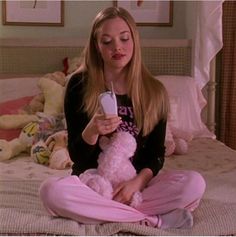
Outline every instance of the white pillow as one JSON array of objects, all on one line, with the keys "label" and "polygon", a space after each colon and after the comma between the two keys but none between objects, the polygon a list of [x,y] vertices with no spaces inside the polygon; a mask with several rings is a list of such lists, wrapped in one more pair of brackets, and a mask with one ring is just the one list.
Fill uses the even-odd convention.
[{"label": "white pillow", "polygon": [[40,91],[39,86],[38,88],[37,83],[40,77],[18,77],[20,78],[1,79],[0,82],[0,102],[6,102],[4,101],[14,100],[22,97],[31,96],[37,95]]},{"label": "white pillow", "polygon": [[169,122],[171,127],[180,133],[185,134],[188,138],[207,137],[215,138],[215,135],[209,131],[205,124],[202,121],[201,116],[201,112],[203,108],[207,103],[200,89],[195,81],[193,77],[184,76],[165,75],[161,76],[156,76],[156,78],[163,83],[167,90],[168,94],[170,98],[170,118]]}]

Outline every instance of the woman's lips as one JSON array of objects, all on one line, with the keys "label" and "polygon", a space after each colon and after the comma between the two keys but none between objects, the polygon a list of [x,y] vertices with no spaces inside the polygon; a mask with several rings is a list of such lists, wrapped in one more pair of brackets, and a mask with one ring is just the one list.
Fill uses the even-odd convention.
[{"label": "woman's lips", "polygon": [[115,54],[111,57],[114,58],[112,59],[119,60],[125,56],[124,54]]}]

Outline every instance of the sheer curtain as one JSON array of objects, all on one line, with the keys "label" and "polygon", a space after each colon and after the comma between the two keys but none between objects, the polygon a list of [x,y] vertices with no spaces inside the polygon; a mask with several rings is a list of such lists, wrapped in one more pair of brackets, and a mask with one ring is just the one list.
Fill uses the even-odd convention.
[{"label": "sheer curtain", "polygon": [[[215,58],[217,54],[221,49],[223,45],[222,32],[222,20],[223,4],[224,0],[219,0],[215,1],[194,1],[195,13],[194,11],[195,17],[193,14],[193,24],[192,37],[194,45],[193,50],[194,48],[193,56],[194,54],[193,63],[194,67],[193,76],[205,95],[208,101],[208,106],[204,109],[203,114],[204,121],[206,121],[209,129],[213,132],[215,132],[215,90],[215,78],[214,74],[215,62]],[[207,112],[207,118],[205,117]],[[190,3],[192,6],[193,2]]]},{"label": "sheer curtain", "polygon": [[197,17],[195,33],[195,40],[194,46],[195,44],[194,50],[195,48],[194,57],[194,74],[195,78],[201,89],[209,82],[210,78],[210,64],[212,60],[220,50],[223,46],[222,37],[222,8],[223,0],[219,0],[217,1],[197,1],[196,6]]},{"label": "sheer curtain", "polygon": [[227,145],[232,148],[236,150],[236,1],[225,1],[223,4],[223,48],[221,54],[221,72],[218,86],[219,96],[219,101],[218,99],[219,107],[219,125],[218,138]]}]

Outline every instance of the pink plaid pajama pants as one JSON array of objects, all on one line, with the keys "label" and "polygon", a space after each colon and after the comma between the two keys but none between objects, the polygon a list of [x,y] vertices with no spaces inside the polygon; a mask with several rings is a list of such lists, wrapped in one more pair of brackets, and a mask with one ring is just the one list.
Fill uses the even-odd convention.
[{"label": "pink plaid pajama pants", "polygon": [[59,216],[69,218],[84,224],[96,224],[108,222],[131,222],[148,221],[153,226],[160,226],[159,215],[167,213],[178,208],[184,208],[192,211],[198,206],[199,202],[203,195],[205,190],[205,182],[202,176],[198,173],[194,171],[172,170],[168,171],[162,171],[150,181],[146,188],[142,192],[143,201],[136,209],[124,204],[111,200],[106,199],[92,190],[81,182],[77,176],[59,177],[51,177],[42,183],[40,189],[40,197],[47,211],[54,216]]}]

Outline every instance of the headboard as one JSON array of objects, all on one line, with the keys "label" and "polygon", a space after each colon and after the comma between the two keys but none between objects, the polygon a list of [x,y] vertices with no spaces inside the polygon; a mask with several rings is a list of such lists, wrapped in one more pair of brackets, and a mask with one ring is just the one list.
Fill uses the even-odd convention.
[{"label": "headboard", "polygon": [[[62,60],[66,57],[73,58],[71,57],[79,56],[83,49],[86,42],[85,40],[77,39],[4,39],[0,39],[0,74],[41,74],[51,72],[62,69]],[[168,75],[191,75],[191,41],[187,40],[142,40],[142,55],[145,63],[154,76],[163,74]]]},{"label": "headboard", "polygon": [[[66,57],[72,58],[80,55],[83,49],[86,44],[86,40],[80,39],[71,39],[67,38],[61,39],[56,38],[44,39],[12,39],[0,39],[0,79],[11,77],[11,75],[42,75],[46,73],[58,71],[63,69],[62,61]],[[183,39],[172,39],[168,40],[164,39],[152,40],[145,39],[141,40],[142,50],[142,55],[145,64],[149,69],[153,75],[177,75],[192,76],[193,66],[191,40]],[[204,92],[205,96],[210,103],[203,111],[203,119],[210,130],[214,132],[215,123],[214,112],[214,93],[215,95],[214,84],[210,83],[208,88]]]}]

